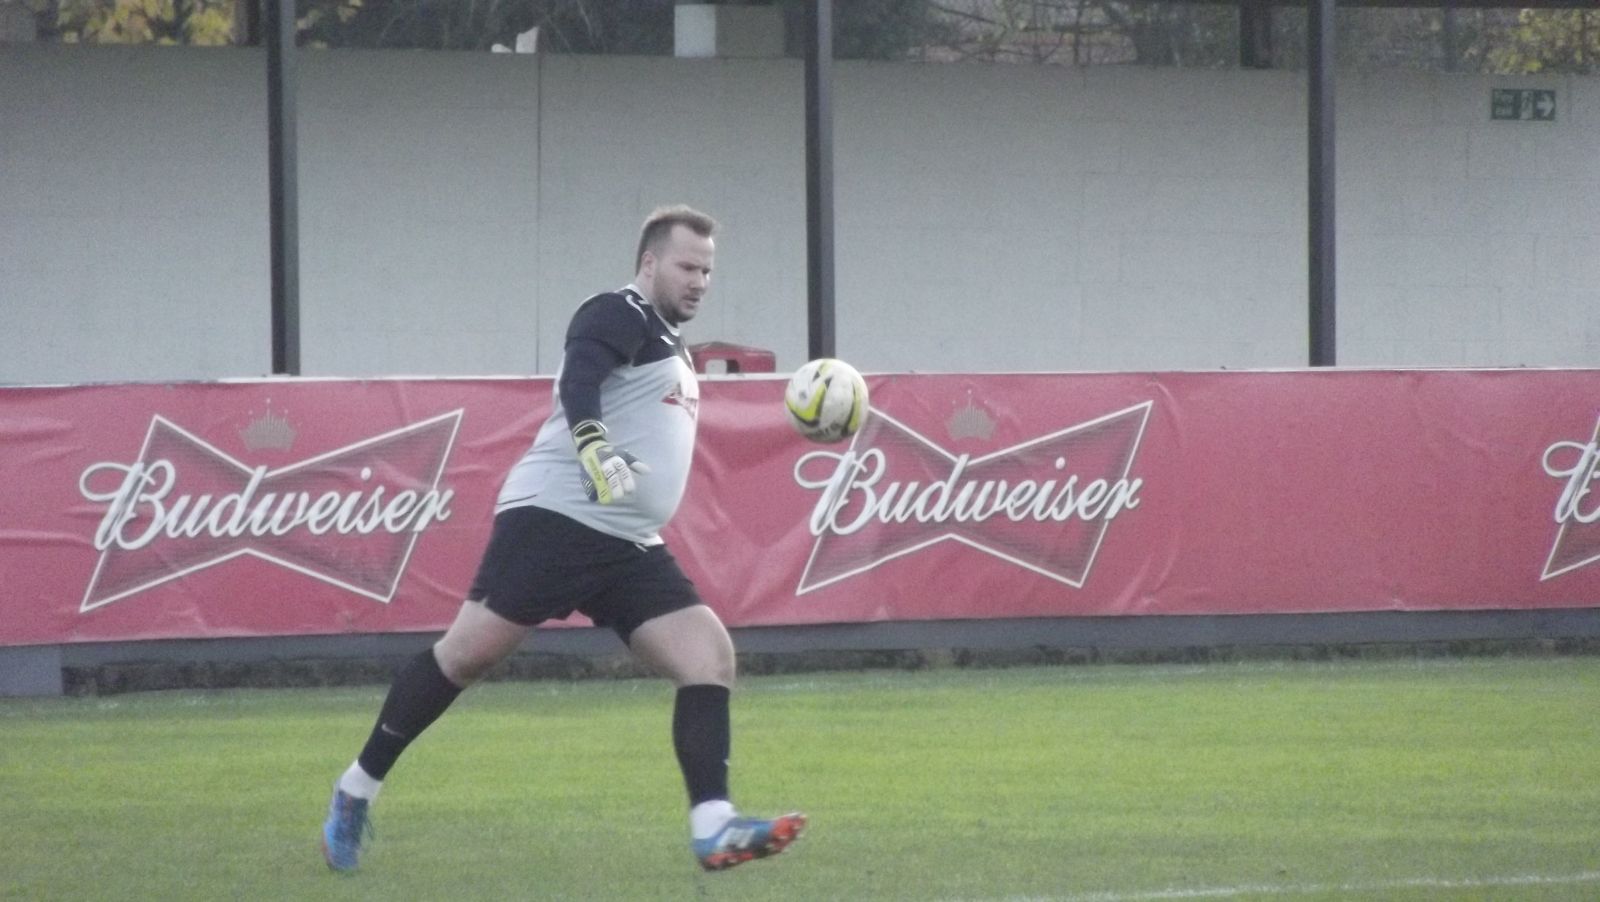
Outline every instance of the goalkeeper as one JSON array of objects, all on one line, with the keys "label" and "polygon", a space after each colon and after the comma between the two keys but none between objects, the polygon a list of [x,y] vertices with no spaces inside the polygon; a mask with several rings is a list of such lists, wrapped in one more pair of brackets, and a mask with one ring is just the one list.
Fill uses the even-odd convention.
[{"label": "goalkeeper", "polygon": [[717,615],[703,603],[658,534],[679,505],[687,483],[695,439],[699,387],[678,327],[695,316],[708,287],[713,264],[715,220],[683,206],[657,210],[643,223],[632,285],[585,300],[569,324],[550,417],[502,485],[491,535],[466,601],[442,639],[398,671],[364,748],[336,783],[323,831],[326,863],[338,871],[355,870],[367,829],[368,810],[398,757],[468,686],[517,648],[537,623],[580,612],[618,635],[636,657],[676,684],[671,739],[688,791],[691,850],[703,868],[718,870],[782,851],[805,828],[805,816],[795,813],[768,820],[740,816],[728,799],[729,697],[736,670],[732,641]]}]

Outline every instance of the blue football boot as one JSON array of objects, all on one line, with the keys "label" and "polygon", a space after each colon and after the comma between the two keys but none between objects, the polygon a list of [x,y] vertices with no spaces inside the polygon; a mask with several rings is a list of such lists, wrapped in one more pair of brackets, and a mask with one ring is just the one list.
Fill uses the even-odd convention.
[{"label": "blue football boot", "polygon": [[806,815],[796,812],[769,819],[733,817],[714,836],[693,841],[692,849],[702,868],[709,871],[724,870],[751,860],[762,858],[780,853],[802,833],[807,823]]},{"label": "blue football boot", "polygon": [[368,818],[369,800],[352,796],[338,789],[336,784],[323,829],[323,846],[326,862],[331,869],[342,872],[354,871],[357,867],[362,845],[365,838],[372,835],[372,828]]}]

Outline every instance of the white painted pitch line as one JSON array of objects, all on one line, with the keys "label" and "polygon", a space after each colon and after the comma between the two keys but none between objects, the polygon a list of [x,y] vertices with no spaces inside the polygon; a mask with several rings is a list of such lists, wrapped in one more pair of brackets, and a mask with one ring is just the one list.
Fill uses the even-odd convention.
[{"label": "white painted pitch line", "polygon": [[1481,889],[1538,886],[1553,886],[1600,883],[1600,870],[1563,875],[1513,875],[1455,879],[1427,877],[1385,881],[1315,884],[1249,884],[1225,887],[1180,888],[1144,891],[1111,891],[1061,896],[1038,896],[1006,897],[996,902],[1155,902],[1259,896],[1286,896],[1331,893],[1367,893],[1409,889]]}]

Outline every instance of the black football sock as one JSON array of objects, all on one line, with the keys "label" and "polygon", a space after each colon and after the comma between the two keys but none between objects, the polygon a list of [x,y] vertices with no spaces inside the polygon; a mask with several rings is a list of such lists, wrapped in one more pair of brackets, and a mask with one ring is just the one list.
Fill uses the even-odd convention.
[{"label": "black football sock", "polygon": [[461,692],[462,688],[449,681],[438,665],[432,648],[417,655],[397,673],[382,707],[377,721],[358,759],[361,768],[374,779],[383,780],[405,748],[443,713]]},{"label": "black football sock", "polygon": [[682,687],[677,691],[672,724],[673,745],[684,777],[691,807],[703,802],[728,798],[728,761],[731,747],[729,706],[730,692],[728,687],[711,684],[696,684]]}]

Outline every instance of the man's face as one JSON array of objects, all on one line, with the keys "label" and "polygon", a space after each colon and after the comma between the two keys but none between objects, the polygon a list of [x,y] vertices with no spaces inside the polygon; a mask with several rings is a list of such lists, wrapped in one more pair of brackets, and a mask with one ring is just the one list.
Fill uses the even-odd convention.
[{"label": "man's face", "polygon": [[648,295],[657,312],[670,324],[677,325],[693,318],[708,287],[713,264],[714,243],[711,238],[702,236],[685,226],[675,225],[659,247],[659,253],[647,250],[641,262],[640,286]]}]

